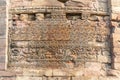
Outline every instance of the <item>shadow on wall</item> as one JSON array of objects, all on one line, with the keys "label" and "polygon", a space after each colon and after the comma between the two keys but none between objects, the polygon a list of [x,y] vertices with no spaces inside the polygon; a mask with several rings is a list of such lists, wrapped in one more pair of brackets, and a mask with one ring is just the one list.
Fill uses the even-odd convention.
[{"label": "shadow on wall", "polygon": [[112,23],[111,19],[112,21],[112,8],[111,4],[112,6],[111,0],[109,0],[108,4],[110,5],[108,5],[109,9],[110,21],[110,46],[111,58],[111,68],[114,69],[114,60],[115,56],[113,50],[114,49],[113,44],[113,38],[112,34],[114,33],[115,27]]}]

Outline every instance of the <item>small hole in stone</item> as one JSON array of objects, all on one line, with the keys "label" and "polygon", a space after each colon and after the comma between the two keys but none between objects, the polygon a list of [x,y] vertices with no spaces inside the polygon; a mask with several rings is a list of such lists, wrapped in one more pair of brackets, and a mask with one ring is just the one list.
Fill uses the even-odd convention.
[{"label": "small hole in stone", "polygon": [[81,19],[82,18],[81,13],[67,13],[66,16],[67,19],[70,20],[74,20]]},{"label": "small hole in stone", "polygon": [[51,18],[51,13],[44,13],[44,18],[47,19]]},{"label": "small hole in stone", "polygon": [[36,19],[36,15],[34,14],[28,14],[28,20],[31,21],[35,21]]}]

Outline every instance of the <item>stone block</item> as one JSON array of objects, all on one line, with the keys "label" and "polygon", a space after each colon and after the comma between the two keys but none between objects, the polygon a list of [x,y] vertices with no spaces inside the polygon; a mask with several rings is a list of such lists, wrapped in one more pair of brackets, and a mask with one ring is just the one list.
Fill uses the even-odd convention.
[{"label": "stone block", "polygon": [[107,72],[107,75],[110,76],[114,76],[119,77],[120,75],[120,71],[118,70],[113,69],[109,69]]},{"label": "stone block", "polygon": [[4,15],[2,14],[1,15],[0,13],[1,17],[0,21],[1,19],[0,24],[1,29],[2,27],[6,27],[5,23],[6,25],[6,20],[5,19],[7,18],[4,17],[5,15],[5,12]]},{"label": "stone block", "polygon": [[115,55],[114,60],[115,63],[120,63],[120,55]]},{"label": "stone block", "polygon": [[100,75],[101,65],[101,63],[95,62],[86,62],[85,65],[85,71],[84,75],[87,76],[96,76]]},{"label": "stone block", "polygon": [[117,6],[118,5],[120,1],[118,0],[111,0],[112,6]]},{"label": "stone block", "polygon": [[[0,63],[0,70],[5,70],[5,63]],[[2,75],[0,71],[0,76],[4,75],[3,74]]]},{"label": "stone block", "polygon": [[0,55],[0,63],[5,63],[5,62],[6,58],[5,60],[6,56],[4,55]]},{"label": "stone block", "polygon": [[114,42],[113,43],[113,47],[118,48],[120,48],[120,44],[119,40]]},{"label": "stone block", "polygon": [[104,77],[100,76],[98,80],[107,80],[107,77]]},{"label": "stone block", "polygon": [[0,55],[5,55],[6,54],[6,50],[3,46],[3,48],[0,48]]},{"label": "stone block", "polygon": [[112,30],[111,38],[114,38],[116,36],[114,35],[119,35],[120,34],[120,30],[119,32],[120,28],[117,26],[119,25],[118,22],[112,22],[111,32]]},{"label": "stone block", "polygon": [[111,56],[107,56],[101,55],[100,54],[96,57],[98,57],[98,62],[111,63]]},{"label": "stone block", "polygon": [[120,63],[114,63],[114,67],[115,69],[120,70]]},{"label": "stone block", "polygon": [[103,56],[110,56],[111,54],[109,51],[105,50],[102,52]]},{"label": "stone block", "polygon": [[[5,28],[6,24],[0,24],[0,29],[1,33],[0,31],[0,36],[3,35],[7,34],[6,33],[6,26]],[[5,22],[4,21],[4,23],[5,23]]]},{"label": "stone block", "polygon": [[117,20],[118,18],[118,14],[112,13],[112,18],[110,19],[114,20]]},{"label": "stone block", "polygon": [[120,53],[120,48],[115,48],[117,47],[113,48],[113,51],[115,55],[119,55]]},{"label": "stone block", "polygon": [[110,69],[111,69],[111,67],[110,63],[102,63],[102,69],[106,71]]},{"label": "stone block", "polygon": [[1,39],[6,38],[6,34],[5,30],[4,30],[0,32],[0,39],[3,38]]},{"label": "stone block", "polygon": [[57,69],[53,69],[53,76],[64,76],[68,74],[63,71],[64,70]]},{"label": "stone block", "polygon": [[[119,33],[115,33],[111,36],[113,37],[113,42],[117,42],[115,41],[119,42],[120,40],[120,35],[119,37],[120,34]],[[118,31],[119,30],[120,30],[119,28]],[[120,31],[119,31],[119,32],[120,32]]]},{"label": "stone block", "polygon": [[120,80],[120,78],[115,76],[107,76],[109,77],[104,76],[100,76],[99,79],[100,80]]},{"label": "stone block", "polygon": [[85,64],[85,68],[92,70],[93,70],[93,68],[98,71],[101,69],[101,63],[97,62],[86,62]]},{"label": "stone block", "polygon": [[83,76],[84,74],[84,70],[86,69],[82,68],[79,68],[75,71],[73,71],[73,76]]},{"label": "stone block", "polygon": [[96,76],[84,76],[84,80],[98,80],[98,77]]},{"label": "stone block", "polygon": [[66,77],[68,76],[64,77],[60,76],[62,77],[58,77],[54,76],[56,77],[48,77],[48,79],[46,80],[70,80],[70,77]]},{"label": "stone block", "polygon": [[6,47],[6,39],[0,39],[0,48]]},{"label": "stone block", "polygon": [[14,77],[0,77],[0,80],[16,80],[16,78]]},{"label": "stone block", "polygon": [[6,1],[2,0],[0,2],[0,6],[6,5]]},{"label": "stone block", "polygon": [[[17,75],[16,80],[43,80],[42,77],[36,77],[24,76],[18,76]],[[47,79],[46,78],[46,80],[47,80]]]},{"label": "stone block", "polygon": [[85,80],[84,77],[85,76],[80,76],[78,77],[72,77],[72,79],[70,80]]},{"label": "stone block", "polygon": [[72,79],[70,80],[98,80],[98,77],[96,76],[80,76],[78,77],[72,77]]},{"label": "stone block", "polygon": [[93,46],[101,47],[105,48],[109,46],[108,42],[89,42],[87,43],[91,46],[95,45]]},{"label": "stone block", "polygon": [[[1,7],[0,10],[0,14],[6,12],[6,6],[0,6]],[[2,17],[1,14],[0,17]],[[5,15],[5,14],[4,13],[4,15]]]},{"label": "stone block", "polygon": [[112,5],[112,13],[119,13],[120,12],[119,8],[120,10],[120,6],[115,6],[113,7]]},{"label": "stone block", "polygon": [[51,73],[53,73],[52,69],[49,69],[45,71],[44,75],[47,76],[53,76],[53,74]]},{"label": "stone block", "polygon": [[6,11],[3,10],[7,10],[6,9],[2,10],[5,12],[3,12],[0,14],[1,16],[0,15],[1,19],[2,20],[4,20],[0,22],[6,22],[1,24],[6,24],[7,20],[6,16],[7,18],[6,14],[5,16]]},{"label": "stone block", "polygon": [[64,6],[64,4],[63,3],[56,0],[40,0],[38,1],[36,0],[32,2],[32,6],[41,6],[45,5],[50,6]]},{"label": "stone block", "polygon": [[0,71],[0,76],[3,77],[7,77],[5,76],[10,77],[12,76],[13,77],[17,74],[14,72],[2,71]]}]

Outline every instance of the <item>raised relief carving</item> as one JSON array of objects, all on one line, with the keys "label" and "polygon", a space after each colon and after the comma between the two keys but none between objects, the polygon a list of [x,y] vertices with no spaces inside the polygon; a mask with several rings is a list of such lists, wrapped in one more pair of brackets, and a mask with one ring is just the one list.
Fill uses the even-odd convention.
[{"label": "raised relief carving", "polygon": [[44,20],[45,17],[43,13],[38,13],[37,15],[36,13],[36,17],[37,19],[35,20],[40,20],[38,21],[43,20]]},{"label": "raised relief carving", "polygon": [[[109,39],[108,38],[108,28],[107,21],[105,18],[103,19],[99,16],[92,15],[90,14],[92,13],[83,11],[75,12],[69,10],[79,9],[79,7],[84,7],[85,5],[80,1],[70,0],[63,3],[66,5],[66,8],[56,7],[48,7],[42,8],[41,7],[40,12],[35,12],[30,14],[28,13],[25,14],[21,13],[13,15],[12,21],[13,23],[9,30],[9,51],[8,51],[10,55],[9,56],[10,63],[9,64],[10,67],[17,67],[38,68],[36,69],[45,68],[75,68],[79,67],[84,63],[88,61],[97,61],[97,57],[98,53],[102,48],[98,46],[97,42],[104,42]],[[71,6],[70,8],[67,6]]]},{"label": "raised relief carving", "polygon": [[66,6],[78,7],[82,7],[86,5],[82,2],[80,1],[70,0],[66,2],[65,5]]},{"label": "raised relief carving", "polygon": [[90,6],[93,11],[97,11],[108,12],[109,11],[108,6],[108,0],[96,0],[91,2]]}]

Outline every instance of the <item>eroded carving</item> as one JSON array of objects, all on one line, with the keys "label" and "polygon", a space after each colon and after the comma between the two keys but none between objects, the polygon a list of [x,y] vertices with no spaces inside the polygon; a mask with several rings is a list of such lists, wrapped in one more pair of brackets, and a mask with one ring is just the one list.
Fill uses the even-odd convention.
[{"label": "eroded carving", "polygon": [[[12,21],[14,24],[10,27],[9,32],[9,44],[10,42],[9,50],[9,54],[10,62],[9,66],[12,67],[20,67],[39,68],[74,68],[79,67],[84,63],[87,61],[97,61],[97,57],[98,53],[104,47],[96,46],[98,45],[94,43],[101,42],[106,42],[108,39],[108,32],[107,18],[101,19],[101,17],[99,16],[90,16],[90,13],[86,12],[76,13],[67,12],[67,7],[66,10],[61,8],[59,11],[58,8],[57,8],[51,11],[47,8],[46,9],[47,12],[42,13],[42,12],[31,14],[14,14],[17,16],[13,16]],[[91,43],[93,44],[91,46],[90,42]],[[107,47],[105,46],[104,46],[105,49]],[[71,9],[73,8],[69,8],[69,10]],[[80,5],[78,6],[81,6],[81,2]],[[77,4],[76,1],[75,4]]]},{"label": "eroded carving", "polygon": [[66,2],[65,5],[66,6],[78,7],[82,7],[86,5],[82,2],[80,1],[70,0]]}]

